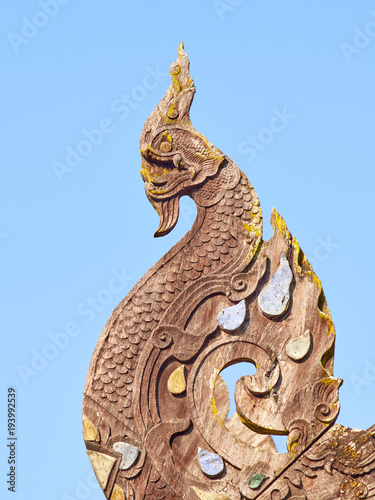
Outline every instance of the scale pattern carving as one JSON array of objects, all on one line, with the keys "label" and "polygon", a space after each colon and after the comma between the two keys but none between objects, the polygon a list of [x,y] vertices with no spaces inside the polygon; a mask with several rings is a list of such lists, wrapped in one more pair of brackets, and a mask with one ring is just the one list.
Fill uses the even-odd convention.
[{"label": "scale pattern carving", "polygon": [[[189,73],[189,61],[181,44],[176,61],[171,65],[171,86],[145,123],[141,135],[142,176],[147,197],[160,216],[160,224],[154,236],[163,236],[172,230],[178,219],[179,198],[189,195],[197,204],[197,217],[191,229],[182,240],[154,265],[114,310],[99,339],[91,360],[84,391],[83,414],[84,437],[90,460],[105,495],[112,500],[139,499],[260,499],[310,498],[305,487],[306,480],[318,484],[323,473],[341,474],[340,493],[332,498],[350,498],[353,491],[357,494],[361,486],[353,477],[372,473],[371,439],[358,440],[357,449],[367,449],[365,462],[350,464],[345,460],[345,443],[341,440],[336,450],[331,441],[324,441],[339,412],[338,390],[342,381],[332,375],[335,332],[320,282],[284,221],[276,211],[272,212],[273,237],[268,241],[262,241],[262,213],[255,190],[234,162],[192,127],[189,114],[195,88]],[[231,418],[226,420],[229,403],[219,371],[227,366],[245,360],[257,366],[256,375],[242,377],[237,381],[235,395],[237,412],[245,427]],[[276,454],[271,437],[266,434],[288,434],[288,454]],[[371,488],[368,480],[364,488],[371,499]]]}]

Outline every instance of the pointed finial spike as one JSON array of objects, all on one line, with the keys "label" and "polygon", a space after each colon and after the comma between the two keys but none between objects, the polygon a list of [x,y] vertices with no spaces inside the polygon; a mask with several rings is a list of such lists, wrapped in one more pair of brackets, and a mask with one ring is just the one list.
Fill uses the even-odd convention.
[{"label": "pointed finial spike", "polygon": [[187,57],[187,55],[184,49],[184,44],[185,43],[181,42],[178,48],[178,55],[179,57],[183,57],[183,56]]},{"label": "pointed finial spike", "polygon": [[[171,84],[163,98],[145,124],[141,134],[140,145],[141,149],[144,153],[144,158],[146,159],[146,151],[147,147],[152,141],[161,126],[165,126],[165,124],[175,124],[191,126],[189,112],[195,91],[194,83],[189,72],[189,59],[184,49],[183,41],[178,46],[178,54],[177,58],[170,67]],[[193,179],[196,172],[192,172]]]}]

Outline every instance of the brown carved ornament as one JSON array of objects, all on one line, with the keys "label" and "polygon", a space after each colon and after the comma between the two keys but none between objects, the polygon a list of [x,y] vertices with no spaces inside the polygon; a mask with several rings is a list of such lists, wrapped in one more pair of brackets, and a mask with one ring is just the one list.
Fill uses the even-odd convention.
[{"label": "brown carved ornament", "polygon": [[[184,238],[153,266],[114,310],[99,339],[91,360],[84,391],[83,412],[84,437],[89,458],[105,495],[112,500],[139,499],[231,500],[238,499],[297,499],[320,500],[375,498],[375,429],[357,431],[334,424],[339,411],[338,390],[342,381],[333,375],[335,331],[320,281],[280,215],[273,209],[271,216],[273,235],[269,241],[262,240],[262,214],[258,198],[252,186],[236,164],[192,127],[189,115],[195,89],[189,70],[189,61],[181,43],[177,60],[171,65],[171,85],[144,125],[140,141],[142,161],[141,173],[147,197],[160,216],[160,224],[154,236],[163,236],[172,230],[178,219],[180,196],[189,195],[197,205],[197,218]],[[244,361],[256,365],[256,374],[238,379],[235,390],[236,414],[228,420],[229,396],[220,372],[229,365]],[[288,453],[278,454],[271,438],[273,434],[288,435]]]}]

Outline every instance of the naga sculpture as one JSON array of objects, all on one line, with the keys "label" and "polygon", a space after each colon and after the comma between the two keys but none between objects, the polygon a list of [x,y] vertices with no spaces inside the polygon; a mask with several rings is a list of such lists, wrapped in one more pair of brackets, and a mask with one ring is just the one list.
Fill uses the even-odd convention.
[{"label": "naga sculpture", "polygon": [[[171,85],[143,127],[140,143],[142,162],[141,172],[147,197],[160,216],[160,225],[154,236],[163,236],[172,230],[178,219],[180,197],[188,194],[197,204],[197,217],[191,229],[137,284],[115,309],[100,337],[91,360],[84,391],[83,414],[83,432],[89,458],[105,495],[112,500],[139,499],[231,500],[242,499],[281,500],[285,499],[332,500],[375,498],[375,426],[363,432],[334,424],[339,411],[338,390],[343,381],[333,376],[335,331],[320,281],[280,215],[272,210],[273,237],[268,241],[262,241],[262,214],[258,198],[252,186],[236,164],[193,128],[188,115],[196,88],[189,73],[189,61],[181,43],[177,59],[171,66]],[[237,413],[242,423],[227,419],[228,396],[220,373],[226,366],[246,360],[256,366],[256,375],[242,377],[236,382],[235,397]],[[276,453],[271,434],[288,435],[288,453]]]}]

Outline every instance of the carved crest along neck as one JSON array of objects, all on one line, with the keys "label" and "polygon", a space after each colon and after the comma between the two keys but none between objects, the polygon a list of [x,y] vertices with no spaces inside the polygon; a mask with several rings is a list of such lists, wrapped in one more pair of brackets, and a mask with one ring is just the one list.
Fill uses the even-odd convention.
[{"label": "carved crest along neck", "polygon": [[206,263],[212,262],[213,268],[224,266],[237,255],[242,254],[243,262],[238,262],[237,273],[250,262],[259,244],[262,234],[262,215],[257,194],[245,176],[234,163],[229,160],[214,178],[207,179],[205,183],[193,192],[192,197],[197,204],[198,212],[196,226],[191,229],[196,233],[190,243],[197,254]]},{"label": "carved crest along neck", "polygon": [[[236,165],[192,126],[189,114],[195,88],[189,73],[189,59],[180,44],[177,60],[171,65],[171,85],[144,125],[141,135],[142,176],[148,198],[161,218],[155,236],[162,236],[172,231],[178,219],[179,199],[187,194],[197,204],[197,217],[190,231],[148,271],[115,310],[104,329],[93,354],[85,386],[84,407],[84,436],[90,460],[106,497],[113,499],[138,498],[195,500],[199,498],[283,500],[289,498],[337,500],[375,497],[375,464],[374,427],[365,432],[332,426],[339,412],[338,390],[342,381],[332,375],[335,333],[320,281],[282,218],[273,210],[271,220],[274,231],[270,241],[262,242],[262,216],[258,198],[252,186]],[[220,373],[226,367],[245,360],[257,366],[255,374],[242,376],[235,385],[236,421],[246,424],[248,434],[234,428],[226,418],[228,409],[221,411],[216,389]],[[261,448],[257,433],[288,435],[288,453],[277,454],[270,436]]]}]

